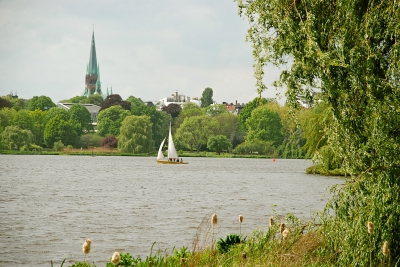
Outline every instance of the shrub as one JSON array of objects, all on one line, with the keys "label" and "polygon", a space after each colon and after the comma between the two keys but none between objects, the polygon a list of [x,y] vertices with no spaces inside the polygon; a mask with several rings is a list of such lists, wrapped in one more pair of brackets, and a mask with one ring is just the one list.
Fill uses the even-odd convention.
[{"label": "shrub", "polygon": [[118,144],[118,140],[115,135],[111,135],[106,137],[102,140],[101,141],[100,145],[105,148],[117,148]]},{"label": "shrub", "polygon": [[94,134],[84,134],[86,135],[82,135],[80,139],[80,145],[81,147],[86,149],[90,147],[99,147],[101,146],[102,138],[101,136]]},{"label": "shrub", "polygon": [[225,240],[221,238],[218,240],[216,246],[219,252],[220,251],[222,253],[226,253],[230,250],[232,246],[242,243],[240,236],[236,234],[231,234],[226,236]]},{"label": "shrub", "polygon": [[64,149],[64,145],[60,139],[58,142],[54,142],[54,147],[53,145],[54,150],[58,151],[62,151],[60,150]]}]

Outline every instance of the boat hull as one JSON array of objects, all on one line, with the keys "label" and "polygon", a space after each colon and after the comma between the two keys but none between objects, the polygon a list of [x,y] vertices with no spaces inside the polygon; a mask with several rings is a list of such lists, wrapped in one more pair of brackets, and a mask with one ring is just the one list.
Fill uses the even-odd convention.
[{"label": "boat hull", "polygon": [[163,160],[156,160],[158,164],[188,164],[188,162],[178,162]]}]

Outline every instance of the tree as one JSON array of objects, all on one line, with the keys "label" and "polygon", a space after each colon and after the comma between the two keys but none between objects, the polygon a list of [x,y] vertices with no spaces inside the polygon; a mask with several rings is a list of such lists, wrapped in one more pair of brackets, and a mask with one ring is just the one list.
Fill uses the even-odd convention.
[{"label": "tree", "polygon": [[122,122],[125,118],[126,117],[130,115],[130,111],[124,110],[120,105],[117,105],[110,107],[99,113],[97,117],[97,132],[100,136],[104,136],[113,135],[118,136],[120,132],[120,129]]},{"label": "tree", "polygon": [[189,117],[206,115],[204,110],[194,103],[190,102],[184,104],[182,110],[178,116],[178,117],[174,120],[173,125],[174,123],[172,131],[175,133],[176,132],[176,128],[177,130],[183,122],[185,118]]},{"label": "tree", "polygon": [[207,115],[212,116],[216,116],[220,114],[228,113],[225,108],[225,105],[221,104],[212,104],[212,105],[205,107],[205,111]]},{"label": "tree", "polygon": [[45,111],[50,109],[56,106],[52,100],[49,97],[45,96],[34,96],[29,102],[28,106],[28,110],[31,111],[38,109]]},{"label": "tree", "polygon": [[183,122],[179,128],[177,129],[175,137],[177,141],[176,144],[179,146],[185,146],[191,149],[195,148],[198,152],[201,147],[206,145],[209,137],[214,134],[213,130],[218,127],[218,122],[215,118],[211,118],[205,115],[201,116],[186,117]]},{"label": "tree", "polygon": [[135,110],[141,110],[142,108],[142,107],[146,106],[143,101],[139,98],[137,98],[131,95],[131,97],[130,95],[126,101],[130,103],[131,105],[131,111],[136,114],[137,113],[141,113]]},{"label": "tree", "polygon": [[162,111],[163,111],[171,115],[171,116],[174,120],[180,113],[182,109],[178,104],[172,103],[167,106],[162,107]]},{"label": "tree", "polygon": [[18,151],[22,146],[26,145],[28,146],[33,143],[32,142],[33,137],[32,133],[28,130],[20,129],[19,127],[15,126],[7,126],[1,134],[1,137],[3,145],[5,145],[10,149],[16,148]]},{"label": "tree", "polygon": [[124,109],[130,111],[131,109],[131,103],[127,101],[123,101],[120,95],[116,94],[112,94],[114,95],[109,95],[104,101],[102,104],[100,109],[99,112],[100,113],[110,107],[117,105],[121,106]]},{"label": "tree", "polygon": [[113,135],[109,135],[111,136],[106,136],[101,142],[101,146],[105,148],[117,148],[118,144],[118,139]]},{"label": "tree", "polygon": [[229,141],[226,136],[222,135],[218,135],[216,136],[212,136],[208,139],[207,146],[210,150],[215,151],[218,155],[224,150],[228,150],[232,145]]},{"label": "tree", "polygon": [[206,88],[205,88],[202,94],[201,101],[201,107],[204,108],[209,106],[214,103],[213,98],[212,100],[213,95],[213,91],[212,88],[208,87]]},{"label": "tree", "polygon": [[132,115],[127,117],[126,117],[122,123],[120,133],[118,137],[118,149],[124,152],[134,153],[137,154],[150,153],[155,150],[154,143],[151,137],[152,135],[152,124],[148,116],[138,116]]},{"label": "tree", "polygon": [[[247,17],[251,25],[248,35],[254,49],[255,71],[259,91],[263,90],[263,67],[268,64],[273,64],[278,68],[284,66],[289,59],[292,64],[282,72],[276,85],[287,87],[288,103],[296,108],[298,98],[305,96],[311,100],[314,90],[320,90],[323,94],[322,99],[330,107],[332,114],[332,123],[324,130],[328,137],[328,144],[332,146],[332,152],[343,159],[342,166],[347,173],[353,174],[353,179],[343,187],[333,190],[333,195],[326,208],[333,210],[324,219],[323,235],[330,238],[325,240],[326,255],[336,254],[331,265],[344,266],[381,265],[380,257],[369,258],[371,250],[378,251],[385,239],[390,245],[390,255],[392,262],[398,262],[400,258],[400,221],[392,218],[400,218],[400,191],[397,187],[400,183],[400,153],[392,153],[400,147],[399,113],[400,107],[399,77],[400,73],[399,56],[400,49],[398,42],[400,33],[398,27],[400,20],[398,3],[391,1],[356,1],[352,0],[326,1],[296,1],[276,0],[272,1],[258,0],[244,2],[238,0],[239,12]],[[373,221],[378,230],[371,241],[361,230],[367,221]],[[357,242],[357,253],[354,253],[354,246]]]},{"label": "tree", "polygon": [[219,127],[214,131],[216,135],[223,135],[229,138],[231,137],[232,133],[238,130],[238,118],[237,116],[230,113],[223,113],[216,116],[215,117],[216,119],[219,123]]},{"label": "tree", "polygon": [[246,139],[250,141],[256,139],[264,141],[272,141],[276,147],[281,144],[283,140],[282,127],[281,121],[278,113],[269,109],[265,106],[261,106],[253,110],[250,118],[246,122],[248,133]]},{"label": "tree", "polygon": [[16,116],[17,112],[15,109],[5,107],[5,108],[0,109],[1,126],[0,124],[0,126],[4,128],[8,126],[11,126],[13,122],[13,118]]},{"label": "tree", "polygon": [[240,126],[241,124],[242,129],[246,129],[246,123],[247,119],[251,116],[252,111],[256,108],[269,102],[274,101],[273,99],[260,98],[256,97],[258,98],[255,98],[251,101],[244,105],[238,116],[239,116]]},{"label": "tree", "polygon": [[52,118],[56,116],[56,115],[60,115],[62,116],[64,120],[69,120],[69,117],[70,115],[67,109],[56,107],[54,107],[47,111],[45,119],[46,123]]},{"label": "tree", "polygon": [[32,118],[30,114],[27,110],[21,110],[17,112],[13,119],[12,125],[15,126],[19,127],[20,129],[24,129],[32,131],[33,129],[33,122]]},{"label": "tree", "polygon": [[54,143],[60,141],[65,145],[70,145],[75,146],[78,144],[79,138],[74,126],[71,122],[66,120],[60,113],[49,120],[46,125],[44,131],[44,141],[47,147],[53,147]]},{"label": "tree", "polygon": [[6,99],[2,97],[0,97],[0,109],[7,107],[7,108],[11,108],[12,105],[11,102]]},{"label": "tree", "polygon": [[77,96],[70,98],[70,99],[58,101],[61,103],[77,103],[75,104],[82,103],[87,103],[88,101],[87,102],[87,97],[85,96]]},{"label": "tree", "polygon": [[[102,96],[98,94],[94,94],[90,95],[87,99],[88,103],[93,104],[99,106],[101,106],[104,101]],[[82,103],[84,102],[79,102]]]},{"label": "tree", "polygon": [[93,131],[93,128],[91,115],[89,111],[84,106],[77,104],[71,107],[68,111],[69,115],[69,119],[75,126],[76,124],[76,130],[79,136],[86,133]]},{"label": "tree", "polygon": [[47,122],[46,117],[48,111],[43,111],[38,109],[34,111],[30,111],[30,115],[32,119],[33,125],[32,133],[33,135],[33,141],[36,145],[43,146],[44,144],[44,129]]}]

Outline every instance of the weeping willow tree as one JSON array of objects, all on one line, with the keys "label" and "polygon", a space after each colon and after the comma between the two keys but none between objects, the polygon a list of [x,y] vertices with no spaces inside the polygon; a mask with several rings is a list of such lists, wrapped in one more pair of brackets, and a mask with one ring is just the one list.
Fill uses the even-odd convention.
[{"label": "weeping willow tree", "polygon": [[[246,1],[236,0],[239,7],[239,15],[246,17],[250,24],[247,37],[253,46],[255,74],[259,92],[266,88],[262,81],[266,64],[271,64],[284,69],[275,85],[286,87],[288,103],[296,107],[298,96],[308,97],[311,101],[313,90],[319,89],[322,93],[322,98],[331,109],[333,116],[328,129],[327,142],[342,160],[345,171],[352,174],[351,180],[333,190],[333,196],[326,208],[323,231],[326,236],[326,253],[330,255],[332,263],[344,266],[377,266],[384,263],[394,266],[400,262],[400,151],[400,113],[399,66],[400,50],[399,43],[400,35],[400,0],[250,0]],[[388,241],[390,252],[386,257],[381,253],[384,241]],[[374,222],[375,230],[372,235],[367,232],[367,221]]]}]

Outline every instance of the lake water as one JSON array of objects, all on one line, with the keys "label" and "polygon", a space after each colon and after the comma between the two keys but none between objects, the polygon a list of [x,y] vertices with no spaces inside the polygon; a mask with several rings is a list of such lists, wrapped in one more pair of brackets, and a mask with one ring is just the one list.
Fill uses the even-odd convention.
[{"label": "lake water", "polygon": [[247,235],[257,228],[266,229],[273,205],[277,205],[275,209],[279,216],[291,212],[305,220],[310,219],[313,213],[323,208],[327,200],[327,187],[344,182],[340,179],[306,174],[304,169],[311,165],[311,161],[299,160],[239,159],[186,158],[188,165],[158,165],[153,157],[49,156],[24,156],[0,155],[0,266],[49,266],[52,259],[55,266],[60,266],[62,259],[67,258],[65,266],[84,259],[82,244],[86,238],[92,239],[92,248],[85,260],[103,267],[115,250],[129,252],[132,256],[149,256],[151,245],[155,242],[153,251],[160,249],[171,255],[173,247],[180,248],[186,245],[190,250],[197,229],[204,217],[214,212],[218,215],[217,239],[232,233],[239,233],[238,215],[242,214],[244,218],[240,232]]}]

